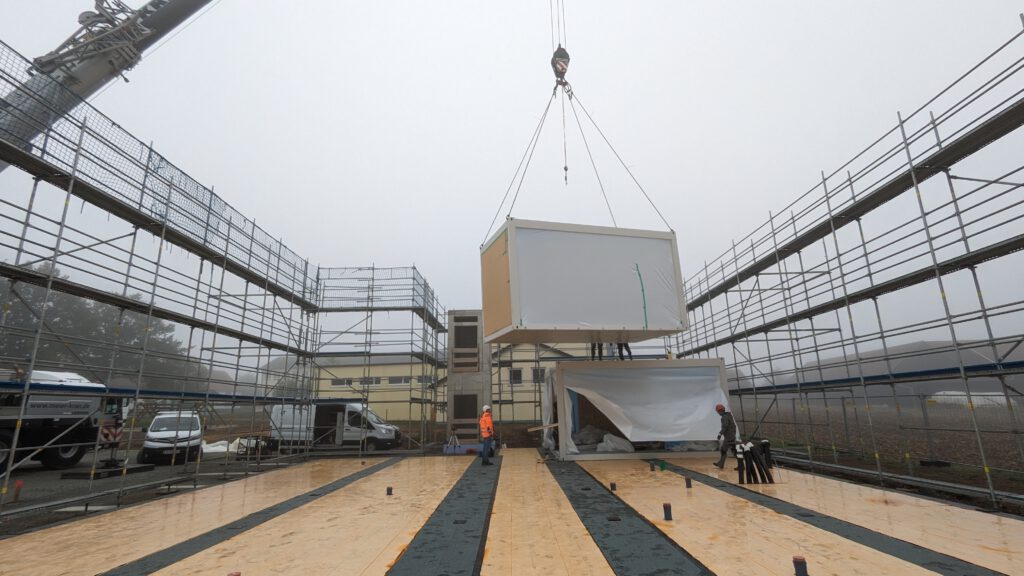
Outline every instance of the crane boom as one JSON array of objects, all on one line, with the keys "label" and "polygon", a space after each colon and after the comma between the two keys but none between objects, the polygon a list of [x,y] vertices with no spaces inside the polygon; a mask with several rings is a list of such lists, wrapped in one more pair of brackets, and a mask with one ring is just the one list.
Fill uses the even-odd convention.
[{"label": "crane boom", "polygon": [[[0,137],[25,150],[30,150],[34,139],[85,99],[138,63],[143,52],[193,15],[212,0],[151,0],[137,10],[129,7],[120,0],[95,0],[95,11],[85,11],[79,17],[80,28],[52,52],[33,60],[32,77],[0,99]],[[0,160],[0,172],[8,165]]]}]

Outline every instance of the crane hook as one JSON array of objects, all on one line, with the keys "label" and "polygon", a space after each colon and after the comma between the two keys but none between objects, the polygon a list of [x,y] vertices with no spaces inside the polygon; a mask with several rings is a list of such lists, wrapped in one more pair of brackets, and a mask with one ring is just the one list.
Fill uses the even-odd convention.
[{"label": "crane hook", "polygon": [[566,49],[560,44],[554,52],[551,61],[551,65],[555,75],[557,84],[562,85],[566,85],[565,76],[567,72],[570,60],[570,56]]}]

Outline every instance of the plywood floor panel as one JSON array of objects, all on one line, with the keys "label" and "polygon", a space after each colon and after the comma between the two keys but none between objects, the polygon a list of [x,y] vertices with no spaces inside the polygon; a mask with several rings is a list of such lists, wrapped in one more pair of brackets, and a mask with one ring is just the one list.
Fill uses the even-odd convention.
[{"label": "plywood floor panel", "polygon": [[[748,488],[851,523],[1007,574],[1024,574],[1024,520],[969,509],[907,494],[782,468],[777,474],[775,485],[745,485]],[[713,459],[699,460],[669,460],[677,465],[737,484],[737,473],[719,470],[712,465]]]},{"label": "plywood floor panel", "polygon": [[[219,576],[238,571],[247,576],[295,574],[383,575],[405,548],[474,458],[470,457],[425,457],[407,459],[263,524],[156,573],[162,576],[185,574]],[[393,487],[393,497],[386,496],[386,486]]]},{"label": "plywood floor panel", "polygon": [[[807,559],[810,575],[879,575],[908,576],[933,574],[933,572],[715,489],[694,481],[691,490],[685,489],[683,478],[672,472],[651,472],[646,461],[591,461],[580,464],[606,486],[616,481],[618,496],[691,554],[717,574],[788,576],[793,574],[792,556],[801,555]],[[666,501],[672,504],[674,520],[663,520],[663,505]]]},{"label": "plywood floor panel", "polygon": [[0,575],[20,576],[36,574],[50,576],[94,575],[168,547],[323,485],[385,459],[367,457],[365,466],[358,460],[319,460],[185,493],[22,535],[0,540]]},{"label": "plywood floor panel", "polygon": [[502,449],[502,464],[497,494],[492,511],[481,574],[485,576],[511,575],[536,576],[556,575],[605,576],[614,573],[547,467],[540,459],[536,449]]}]

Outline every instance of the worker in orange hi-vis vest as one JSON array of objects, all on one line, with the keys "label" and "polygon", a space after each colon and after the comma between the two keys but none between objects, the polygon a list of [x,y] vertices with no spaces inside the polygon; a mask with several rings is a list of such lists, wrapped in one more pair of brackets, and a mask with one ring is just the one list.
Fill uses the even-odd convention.
[{"label": "worker in orange hi-vis vest", "polygon": [[482,440],[482,447],[481,451],[482,465],[493,465],[489,458],[493,448],[494,434],[493,422],[491,412],[491,407],[488,405],[484,405],[482,414],[479,420],[480,433]]}]

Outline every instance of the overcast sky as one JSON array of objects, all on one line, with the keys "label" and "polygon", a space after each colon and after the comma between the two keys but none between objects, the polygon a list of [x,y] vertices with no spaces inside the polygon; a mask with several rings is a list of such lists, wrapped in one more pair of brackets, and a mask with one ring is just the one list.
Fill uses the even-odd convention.
[{"label": "overcast sky", "polygon": [[[211,9],[143,59],[138,67],[92,100],[95,106],[184,169],[302,256],[322,266],[418,266],[449,308],[480,307],[479,248],[553,88],[549,2],[392,1],[388,2],[216,0]],[[572,60],[568,77],[581,100],[677,233],[684,278],[818,182],[820,170],[831,171],[896,123],[896,111],[914,109],[1021,28],[1020,1],[681,2],[567,1],[566,41]],[[561,107],[554,104],[512,216],[552,221],[612,225],[574,121],[567,108],[568,186],[563,179]],[[76,28],[77,13],[93,8],[88,0],[0,0],[0,39],[31,59],[52,50]],[[619,226],[664,230],[665,226],[597,136],[587,135]]]}]

